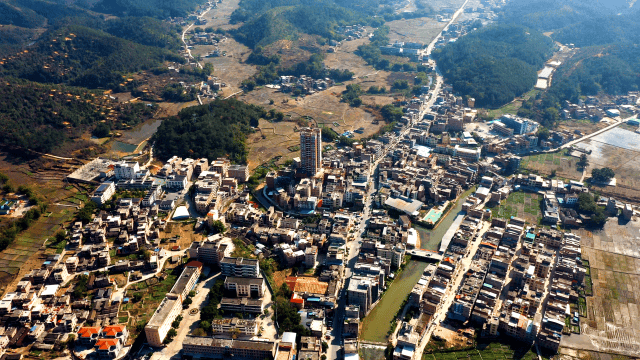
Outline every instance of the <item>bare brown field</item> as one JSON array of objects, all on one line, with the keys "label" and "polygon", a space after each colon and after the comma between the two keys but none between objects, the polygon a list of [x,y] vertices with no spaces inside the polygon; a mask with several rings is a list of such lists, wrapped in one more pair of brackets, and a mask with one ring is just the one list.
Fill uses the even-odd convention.
[{"label": "bare brown field", "polygon": [[[222,95],[225,97],[241,90],[240,85],[242,81],[247,79],[257,72],[256,66],[244,63],[251,52],[249,48],[231,38],[226,38],[220,42],[218,47],[221,52],[226,51],[226,56],[210,57],[202,59],[201,63],[211,63],[214,67],[214,75],[220,78],[227,86],[222,89]],[[193,56],[204,55],[213,50],[215,46],[209,45],[197,46],[192,51]]]},{"label": "bare brown field", "polygon": [[582,321],[581,334],[587,336],[593,347],[599,351],[628,355],[637,355],[640,351],[640,271],[640,253],[638,249],[640,242],[636,235],[640,229],[640,223],[636,218],[627,223],[622,223],[616,218],[611,218],[602,230],[592,232],[582,229],[576,231],[582,238],[582,250],[583,258],[589,261],[593,295],[587,297],[587,318]]},{"label": "bare brown field", "polygon": [[242,24],[230,24],[230,16],[233,12],[238,7],[240,0],[226,0],[222,2],[218,2],[217,8],[209,11],[204,17],[207,21],[206,26],[200,26],[203,27],[210,27],[215,29],[220,28],[227,30],[234,29],[240,26]]},{"label": "bare brown field", "polygon": [[601,129],[605,128],[609,124],[597,122],[595,123],[588,120],[568,120],[559,122],[558,126],[558,130],[565,130],[573,133],[576,129],[585,135],[590,134]]},{"label": "bare brown field", "polygon": [[431,42],[442,30],[446,24],[445,22],[439,22],[432,18],[422,17],[424,18],[418,18],[406,20],[395,20],[387,23],[390,29],[389,37],[392,42],[396,40],[406,42],[420,42],[425,44],[425,46]]},{"label": "bare brown field", "polygon": [[590,174],[593,168],[609,167],[615,171],[616,186],[595,187],[603,196],[612,196],[619,200],[640,204],[640,152],[626,149],[588,139],[583,143],[579,143],[591,147],[596,147],[598,151],[594,151],[589,157],[589,166],[586,174]]},{"label": "bare brown field", "polygon": [[[340,133],[348,130],[352,131],[364,127],[363,134],[357,134],[356,138],[368,137],[377,132],[385,123],[373,124],[374,116],[360,108],[354,108],[340,101],[340,93],[346,88],[342,86],[337,86],[328,90],[301,98],[295,99],[286,94],[267,88],[262,88],[243,95],[240,99],[269,109],[273,108],[284,113],[286,121],[273,123],[261,120],[259,126],[260,131],[248,137],[247,142],[249,149],[249,165],[252,169],[276,156],[282,156],[281,162],[300,155],[298,150],[291,152],[288,148],[299,144],[298,129],[308,123],[317,126],[328,126]],[[385,102],[377,96],[371,98],[379,103],[391,102],[391,98]],[[273,105],[269,104],[270,100],[274,101]]]},{"label": "bare brown field", "polygon": [[351,41],[344,41],[341,46],[338,47],[336,52],[332,53],[327,53],[325,57],[325,65],[330,68],[339,69],[348,69],[354,73],[356,77],[360,78],[364,77],[375,78],[374,75],[379,73],[383,74],[387,72],[377,70],[371,66],[366,64],[366,63],[362,58],[355,54],[359,45],[370,43],[368,38],[364,38]]}]

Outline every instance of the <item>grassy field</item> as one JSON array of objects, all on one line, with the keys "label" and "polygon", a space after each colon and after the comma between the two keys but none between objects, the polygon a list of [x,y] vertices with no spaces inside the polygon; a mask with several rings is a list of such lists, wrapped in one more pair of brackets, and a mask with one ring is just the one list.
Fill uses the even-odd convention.
[{"label": "grassy field", "polygon": [[526,100],[533,96],[534,98],[539,91],[535,89],[532,89],[521,97],[497,109],[487,110],[486,113],[493,118],[498,118],[506,114],[511,114],[516,115],[523,103],[522,99]]},{"label": "grassy field", "polygon": [[365,340],[377,342],[385,342],[388,340],[387,333],[400,307],[422,274],[427,263],[420,261],[409,261],[404,270],[396,280],[394,280],[388,290],[384,293],[382,298],[376,306],[362,322],[361,338]]},{"label": "grassy field", "polygon": [[582,172],[578,170],[576,164],[579,160],[579,159],[570,155],[570,151],[568,149],[564,149],[559,152],[534,155],[523,157],[521,164],[521,169],[527,170],[542,175],[550,175],[554,169],[557,177],[572,180],[580,180],[582,176]]},{"label": "grassy field", "polygon": [[531,223],[537,224],[541,218],[541,214],[540,203],[541,197],[537,194],[521,192],[513,192],[504,200],[498,205],[492,208],[492,216],[508,219],[513,216],[522,218]]},{"label": "grassy field", "polygon": [[429,354],[424,354],[421,360],[456,360],[460,359],[479,360],[497,360],[501,359],[530,360],[536,360],[538,357],[532,348],[523,346],[522,344],[509,344],[497,342],[491,343],[482,343],[472,350],[449,352],[436,352]]}]

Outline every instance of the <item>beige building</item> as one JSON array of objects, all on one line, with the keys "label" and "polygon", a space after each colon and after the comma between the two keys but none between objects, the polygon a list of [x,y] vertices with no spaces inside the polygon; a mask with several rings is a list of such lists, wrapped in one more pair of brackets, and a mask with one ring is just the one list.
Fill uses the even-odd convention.
[{"label": "beige building", "polygon": [[256,335],[258,327],[257,326],[257,322],[253,320],[234,318],[230,319],[215,319],[211,322],[213,332],[222,333],[228,333],[237,332],[238,334],[251,335]]},{"label": "beige building", "polygon": [[321,128],[303,128],[300,132],[301,163],[302,169],[311,177],[315,176],[322,167],[322,153]]},{"label": "beige building", "polygon": [[182,308],[182,302],[178,299],[165,298],[162,302],[145,327],[145,332],[147,340],[150,346],[159,347],[163,347],[163,342],[173,322],[179,314]]}]

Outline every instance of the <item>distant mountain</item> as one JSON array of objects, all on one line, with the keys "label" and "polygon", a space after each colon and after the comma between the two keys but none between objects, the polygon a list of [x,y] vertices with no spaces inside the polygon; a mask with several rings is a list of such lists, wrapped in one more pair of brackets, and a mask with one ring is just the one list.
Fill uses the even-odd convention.
[{"label": "distant mountain", "polygon": [[499,10],[502,22],[518,24],[544,31],[552,31],[587,20],[621,13],[623,14],[633,12],[638,9],[634,1],[626,0],[523,0],[512,0]]}]

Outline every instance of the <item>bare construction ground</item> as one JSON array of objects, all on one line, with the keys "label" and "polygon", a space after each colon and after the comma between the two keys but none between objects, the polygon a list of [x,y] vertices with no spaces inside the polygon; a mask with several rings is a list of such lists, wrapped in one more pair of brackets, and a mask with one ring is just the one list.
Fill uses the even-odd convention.
[{"label": "bare construction ground", "polygon": [[[562,345],[577,349],[591,350],[634,356],[640,353],[640,270],[640,236],[640,221],[635,218],[628,222],[622,222],[616,218],[611,218],[602,230],[591,232],[581,229],[576,232],[582,237],[582,250],[583,258],[589,261],[593,296],[587,296],[587,318],[582,320],[580,336],[563,337]],[[591,344],[583,343],[585,336]]]}]

